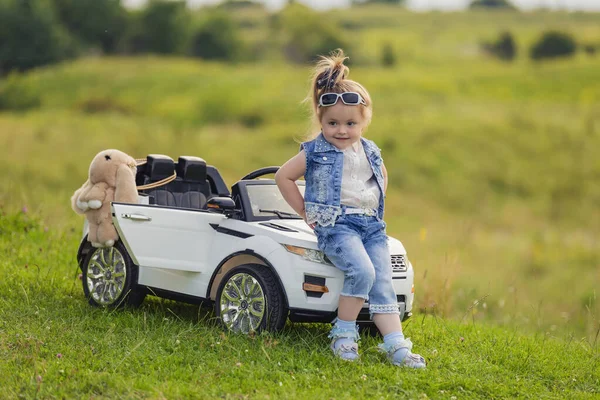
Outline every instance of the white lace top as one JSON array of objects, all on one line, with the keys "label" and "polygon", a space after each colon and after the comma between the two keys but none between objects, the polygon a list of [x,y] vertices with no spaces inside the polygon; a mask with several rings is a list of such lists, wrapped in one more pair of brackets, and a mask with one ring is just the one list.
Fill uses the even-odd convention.
[{"label": "white lace top", "polygon": [[377,182],[365,153],[363,147],[359,141],[343,151],[344,156],[343,165],[343,171],[341,187],[341,199],[340,203],[347,206],[363,208],[377,209],[379,204],[379,199],[380,193]]}]

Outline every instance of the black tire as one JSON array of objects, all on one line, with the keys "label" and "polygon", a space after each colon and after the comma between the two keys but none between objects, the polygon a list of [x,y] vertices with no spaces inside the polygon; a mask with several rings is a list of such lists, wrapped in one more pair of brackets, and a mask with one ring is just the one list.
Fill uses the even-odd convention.
[{"label": "black tire", "polygon": [[268,268],[259,264],[246,264],[234,268],[225,274],[218,287],[215,300],[215,313],[222,325],[231,332],[246,334],[252,332],[269,331],[274,332],[280,330],[285,324],[288,312],[285,302],[284,293],[274,273]]},{"label": "black tire", "polygon": [[102,248],[91,248],[85,257],[81,265],[82,273],[82,284],[84,293],[90,304],[97,307],[112,308],[127,306],[137,307],[142,303],[146,295],[145,290],[137,286],[138,272],[138,267],[134,264],[121,241],[117,241],[112,247]]}]

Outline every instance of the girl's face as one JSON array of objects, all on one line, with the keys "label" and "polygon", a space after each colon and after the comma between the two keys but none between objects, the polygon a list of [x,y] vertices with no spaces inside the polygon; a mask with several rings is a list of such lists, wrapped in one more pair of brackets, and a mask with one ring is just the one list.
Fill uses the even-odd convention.
[{"label": "girl's face", "polygon": [[324,108],[321,119],[321,124],[324,137],[327,141],[341,150],[348,148],[360,140],[365,122],[360,109],[361,105],[356,106],[352,105],[345,105],[342,101],[338,101],[334,106]]}]

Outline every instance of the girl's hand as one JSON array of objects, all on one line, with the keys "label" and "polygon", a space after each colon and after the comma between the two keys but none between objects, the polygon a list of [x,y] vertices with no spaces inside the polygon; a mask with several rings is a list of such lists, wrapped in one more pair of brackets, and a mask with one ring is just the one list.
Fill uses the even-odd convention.
[{"label": "girl's hand", "polygon": [[300,215],[303,219],[306,224],[312,229],[314,230],[316,225],[315,223],[311,224],[308,223],[305,211],[302,211],[302,213]]}]

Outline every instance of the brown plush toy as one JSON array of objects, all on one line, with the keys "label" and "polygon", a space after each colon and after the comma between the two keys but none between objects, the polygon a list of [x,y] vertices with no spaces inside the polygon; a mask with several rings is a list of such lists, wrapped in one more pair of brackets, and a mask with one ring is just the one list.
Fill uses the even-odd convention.
[{"label": "brown plush toy", "polygon": [[135,179],[136,171],[136,161],[130,156],[118,150],[109,149],[102,151],[95,156],[90,165],[89,172],[89,178],[71,197],[71,207],[77,214],[85,214],[88,221],[88,239],[94,247],[112,247],[118,238],[117,232],[112,222],[110,202],[137,203],[138,195]]}]

